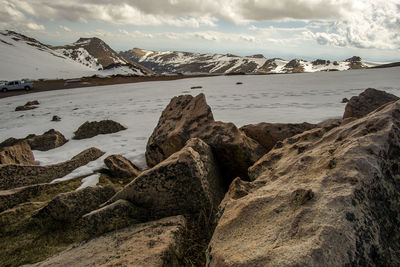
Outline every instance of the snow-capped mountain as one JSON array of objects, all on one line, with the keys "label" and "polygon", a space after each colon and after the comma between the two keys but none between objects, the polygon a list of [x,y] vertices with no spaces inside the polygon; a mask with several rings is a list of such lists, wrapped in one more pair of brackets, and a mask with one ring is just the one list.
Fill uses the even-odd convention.
[{"label": "snow-capped mountain", "polygon": [[[144,67],[132,62],[124,60],[114,51],[113,52],[116,56],[116,60],[103,69],[101,64],[108,61],[99,60],[96,56],[93,51],[89,51],[82,47],[78,47],[76,51],[71,50],[69,56],[61,52],[61,50],[42,43],[34,39],[12,31],[0,31],[0,80],[27,79],[51,79],[76,78],[95,75],[106,76],[119,74],[126,75],[137,75],[142,76],[152,74],[152,72]],[[80,55],[73,59],[70,55],[74,55]],[[111,49],[104,43],[104,47]]]},{"label": "snow-capped mountain", "polygon": [[72,59],[93,69],[98,70],[103,70],[122,67],[129,68],[142,74],[147,75],[152,74],[152,72],[146,68],[121,56],[111,48],[103,41],[98,38],[94,37],[92,38],[81,38],[73,44],[62,46],[53,47],[54,50]]},{"label": "snow-capped mountain", "polygon": [[132,61],[137,62],[149,68],[158,73],[253,73],[288,73],[305,72],[328,71],[339,71],[352,69],[372,67],[378,64],[364,62],[358,57],[353,57],[340,62],[320,59],[311,62],[299,59],[294,59],[289,61],[277,58],[267,59],[262,55],[258,55],[242,57],[229,54],[225,55],[217,54],[205,54],[171,51],[163,52],[151,51],[138,48],[135,48],[127,51],[120,52],[121,56]]}]

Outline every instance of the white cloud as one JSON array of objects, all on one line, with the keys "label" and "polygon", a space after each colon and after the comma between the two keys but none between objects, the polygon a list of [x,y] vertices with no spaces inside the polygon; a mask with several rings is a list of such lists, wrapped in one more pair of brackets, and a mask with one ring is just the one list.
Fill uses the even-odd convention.
[{"label": "white cloud", "polygon": [[28,29],[36,31],[45,30],[45,27],[43,25],[39,25],[35,23],[31,22],[26,25]]},{"label": "white cloud", "polygon": [[64,31],[67,32],[71,32],[71,29],[65,26],[61,25],[59,25],[59,28]]}]

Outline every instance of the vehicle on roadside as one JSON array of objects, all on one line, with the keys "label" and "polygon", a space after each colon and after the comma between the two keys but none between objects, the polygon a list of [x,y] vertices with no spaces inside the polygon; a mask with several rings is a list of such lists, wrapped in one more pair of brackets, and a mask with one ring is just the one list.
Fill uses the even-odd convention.
[{"label": "vehicle on roadside", "polygon": [[2,92],[5,92],[13,90],[25,90],[27,91],[32,89],[33,87],[33,82],[28,80],[15,80],[13,81],[7,82],[3,84],[1,84],[1,88],[0,86]]}]

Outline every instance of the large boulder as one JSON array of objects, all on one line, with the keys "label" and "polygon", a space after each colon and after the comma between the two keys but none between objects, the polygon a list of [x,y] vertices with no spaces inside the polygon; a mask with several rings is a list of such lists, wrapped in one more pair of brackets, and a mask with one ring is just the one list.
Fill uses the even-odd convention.
[{"label": "large boulder", "polygon": [[266,151],[262,146],[244,134],[233,124],[214,121],[211,109],[206,102],[204,94],[200,94],[195,97],[189,95],[185,95],[173,98],[162,114],[157,125],[148,141],[146,149],[146,157],[147,163],[150,167],[154,166],[167,158],[174,153],[180,150],[190,138],[199,138],[206,142],[212,149],[215,154],[217,160],[221,167],[228,184],[236,177],[239,176],[245,179],[247,176],[247,168],[256,162]]},{"label": "large boulder", "polygon": [[185,248],[183,245],[183,237],[186,227],[186,219],[182,216],[164,218],[159,220],[131,226],[123,229],[106,234],[75,246],[62,252],[57,255],[42,262],[31,265],[29,266],[74,266],[78,267],[89,266],[147,266],[151,267],[168,266],[179,266],[178,257]]},{"label": "large boulder", "polygon": [[63,145],[68,141],[61,132],[51,129],[50,130],[41,135],[37,135],[33,134],[27,136],[27,137],[20,139],[12,138],[12,137],[7,139],[1,143],[0,142],[0,147],[12,146],[24,141],[26,141],[30,146],[32,150],[47,151],[59,147]]},{"label": "large boulder", "polygon": [[0,165],[0,190],[9,189],[24,186],[42,183],[48,183],[55,179],[64,177],[65,176],[77,168],[85,165],[92,161],[97,159],[105,153],[97,148],[90,148],[83,151],[69,160],[65,162],[44,166],[18,165],[14,164],[4,165]]},{"label": "large boulder", "polygon": [[89,212],[98,208],[100,204],[105,202],[115,194],[115,189],[110,185],[102,187],[88,187],[78,190],[66,193],[60,194],[53,199],[45,206],[37,212],[34,216],[35,218],[46,219],[65,222],[71,222],[75,221],[85,214]]},{"label": "large boulder", "polygon": [[209,211],[216,208],[223,197],[224,192],[219,170],[210,147],[200,139],[190,139],[183,149],[173,154],[166,160],[152,168],[145,171],[126,186],[111,199],[109,203],[122,199],[130,201],[135,205],[150,210],[152,215],[157,218],[182,214],[193,214],[202,211]]},{"label": "large boulder", "polygon": [[262,123],[246,125],[240,128],[247,136],[255,140],[259,143],[268,151],[269,151],[274,147],[277,142],[314,128],[318,126],[317,125],[304,122],[304,123],[289,124],[279,123]]},{"label": "large boulder", "polygon": [[395,101],[400,100],[397,96],[388,93],[384,91],[377,90],[372,88],[368,88],[358,96],[353,96],[350,100],[346,105],[344,114],[342,119],[353,117],[360,118],[364,116],[385,104]]},{"label": "large boulder", "polygon": [[221,206],[219,221],[208,248],[208,266],[400,266],[400,234],[400,218],[398,214],[400,206],[400,168],[398,163],[400,159],[400,109],[400,100],[375,111],[363,118],[346,123],[332,129],[316,128],[287,139],[264,156],[253,166],[249,168],[249,175],[254,181],[248,184],[235,180]]},{"label": "large boulder", "polygon": [[0,164],[9,164],[30,165],[34,165],[35,161],[33,153],[30,146],[29,146],[27,142],[24,141],[14,145],[2,148],[0,148]]},{"label": "large boulder", "polygon": [[137,177],[140,173],[140,172],[139,168],[135,166],[132,162],[125,158],[120,155],[109,155],[104,161],[104,162],[114,177],[125,178],[132,178]]},{"label": "large boulder", "polygon": [[138,207],[134,205],[130,202],[125,200],[119,200],[113,203],[96,210],[91,211],[90,213],[86,214],[82,217],[82,223],[84,231],[90,235],[99,235],[108,232],[124,228],[132,224],[135,224],[146,221],[149,216],[149,212],[142,208]]},{"label": "large boulder", "polygon": [[126,128],[117,122],[110,120],[101,120],[103,121],[98,121],[88,122],[88,121],[83,124],[74,132],[74,136],[73,139],[84,139],[93,137],[100,134],[106,134],[115,133],[124,130],[126,130]]}]

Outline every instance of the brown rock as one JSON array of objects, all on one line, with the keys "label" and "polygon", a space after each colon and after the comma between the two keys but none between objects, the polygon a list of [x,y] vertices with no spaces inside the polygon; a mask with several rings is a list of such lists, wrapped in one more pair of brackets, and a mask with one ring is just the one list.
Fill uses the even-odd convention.
[{"label": "brown rock", "polygon": [[52,129],[41,135],[33,136],[27,139],[27,140],[29,144],[33,150],[47,151],[61,146],[65,144],[65,143],[69,141],[59,132],[53,129]]},{"label": "brown rock", "polygon": [[15,111],[23,111],[35,109],[37,108],[37,105],[41,104],[36,100],[32,100],[34,101],[28,101],[25,105],[16,107]]},{"label": "brown rock", "polygon": [[342,103],[347,103],[350,101],[346,98],[343,98],[341,102]]},{"label": "brown rock", "polygon": [[7,146],[12,146],[20,142],[25,141],[29,144],[32,150],[48,151],[48,150],[56,148],[65,144],[68,140],[64,136],[64,135],[57,131],[52,129],[40,135],[31,134],[24,138],[20,139],[13,138],[9,138],[1,143],[0,144],[0,148]]},{"label": "brown rock", "polygon": [[179,266],[177,255],[181,254],[182,250],[187,248],[182,247],[183,232],[186,227],[186,222],[183,216],[164,218],[160,220],[131,226],[111,233],[106,234],[68,249],[53,257],[44,261],[30,266],[74,266],[78,267],[83,266],[147,266],[151,267],[166,266]]},{"label": "brown rock", "polygon": [[140,207],[148,209],[156,218],[181,214],[193,214],[197,213],[201,210],[211,210],[217,207],[223,196],[222,180],[212,152],[210,147],[200,139],[190,139],[182,150],[173,154],[166,160],[152,168],[145,171],[116,194],[108,203],[121,199],[127,200]]},{"label": "brown rock", "polygon": [[226,179],[227,186],[235,177],[239,176],[245,179],[247,176],[247,168],[260,158],[266,151],[256,142],[245,135],[232,123],[215,122],[210,107],[207,105],[204,94],[200,94],[195,97],[186,95],[173,98],[162,114],[157,125],[148,141],[146,149],[146,157],[147,163],[150,167],[154,166],[164,160],[169,156],[182,148],[187,140],[191,138],[199,138],[206,142],[212,149]]},{"label": "brown rock", "polygon": [[293,124],[271,123],[262,123],[246,125],[240,128],[247,136],[255,140],[259,143],[268,151],[269,151],[274,147],[277,142],[314,128],[318,126],[317,125],[304,122],[304,123]]},{"label": "brown rock", "polygon": [[104,161],[104,162],[110,171],[113,176],[123,178],[132,178],[137,176],[141,173],[140,172],[139,168],[137,167],[131,162],[127,159],[119,155],[112,155],[107,157]]},{"label": "brown rock", "polygon": [[115,194],[115,189],[110,185],[102,187],[88,187],[78,190],[66,193],[60,194],[53,199],[45,206],[37,212],[34,216],[35,218],[71,222],[75,221],[85,214],[89,212],[98,208],[100,204],[105,202]]},{"label": "brown rock", "polygon": [[96,159],[102,156],[105,153],[96,148],[89,148],[78,154],[68,161],[56,164],[44,166],[34,166],[12,165],[0,165],[0,190],[5,190],[23,186],[50,182],[55,179],[63,177],[82,165],[83,166]]},{"label": "brown rock", "polygon": [[61,121],[61,118],[59,116],[55,115],[53,116],[51,121],[53,121],[57,122]]},{"label": "brown rock", "polygon": [[384,91],[377,90],[372,88],[368,88],[362,93],[358,96],[353,96],[350,100],[346,105],[344,114],[343,119],[347,118],[352,117],[360,118],[364,116],[378,108],[388,103],[396,101],[400,98],[392,94],[387,93]]},{"label": "brown rock", "polygon": [[93,137],[100,134],[106,134],[115,133],[126,129],[126,128],[117,122],[110,120],[103,120],[98,122],[96,121],[90,122],[86,122],[79,127],[74,133],[75,134],[73,138],[74,139],[84,139]]},{"label": "brown rock", "polygon": [[[232,197],[226,202],[208,249],[208,266],[379,266],[399,266],[400,258],[397,252],[400,247],[399,217],[400,197],[398,193],[400,186],[398,178],[400,171],[398,164],[400,152],[400,110],[400,100],[375,111],[360,119],[352,121],[329,130],[316,128],[283,141],[281,147],[273,149],[248,170],[254,181],[250,183],[254,188],[238,187],[245,193],[236,198]],[[301,155],[297,154],[299,146],[306,148]],[[329,163],[336,159],[335,168],[330,168]]]},{"label": "brown rock", "polygon": [[128,201],[124,200],[119,200],[111,204],[101,208],[93,211],[87,214],[82,217],[82,224],[85,232],[91,235],[98,235],[123,228],[133,224],[137,224],[145,221],[149,216],[148,211],[134,205]]},{"label": "brown rock", "polygon": [[34,155],[33,154],[31,148],[27,143],[26,141],[22,141],[15,145],[2,148],[0,148],[0,164],[9,164],[30,165],[34,165],[35,163]]}]

